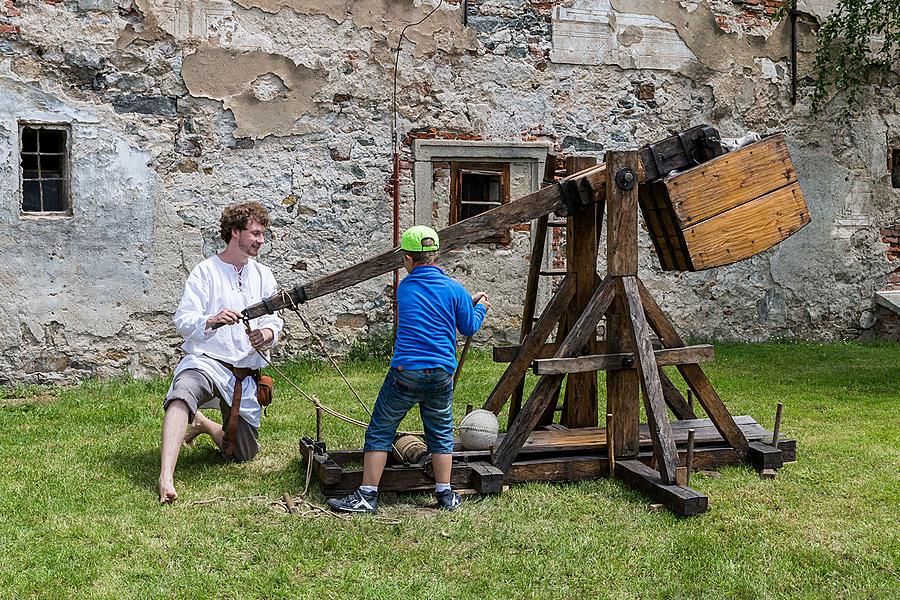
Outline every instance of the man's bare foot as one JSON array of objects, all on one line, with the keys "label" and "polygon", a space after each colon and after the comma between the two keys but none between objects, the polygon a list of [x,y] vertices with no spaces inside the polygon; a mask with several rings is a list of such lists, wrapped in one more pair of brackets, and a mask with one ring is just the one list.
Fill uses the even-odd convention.
[{"label": "man's bare foot", "polygon": [[172,504],[179,498],[172,482],[165,482],[160,478],[158,486],[160,504]]},{"label": "man's bare foot", "polygon": [[201,428],[199,424],[196,422],[188,427],[183,440],[183,444],[187,446],[192,446],[194,441],[200,434],[204,433],[203,429]]}]

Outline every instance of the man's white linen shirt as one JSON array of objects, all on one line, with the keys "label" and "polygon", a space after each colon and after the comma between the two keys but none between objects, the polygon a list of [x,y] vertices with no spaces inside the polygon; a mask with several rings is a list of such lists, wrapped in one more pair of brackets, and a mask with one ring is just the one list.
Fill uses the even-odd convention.
[{"label": "man's white linen shirt", "polygon": [[[235,378],[228,369],[215,359],[230,363],[236,367],[258,369],[267,364],[251,345],[243,324],[227,325],[214,330],[206,327],[207,319],[226,308],[239,312],[245,308],[275,294],[277,290],[277,283],[270,269],[250,258],[240,271],[215,255],[198,264],[191,272],[185,284],[183,295],[174,317],[175,326],[184,339],[183,350],[187,353],[176,368],[175,376],[186,369],[198,369],[208,376],[226,402],[230,405],[234,390]],[[256,398],[256,384],[250,376],[243,380],[240,416],[251,425],[259,427],[261,408]],[[272,344],[278,341],[284,322],[276,315],[266,315],[250,321],[252,329],[270,328],[274,335]],[[268,349],[262,353],[268,358]]]}]

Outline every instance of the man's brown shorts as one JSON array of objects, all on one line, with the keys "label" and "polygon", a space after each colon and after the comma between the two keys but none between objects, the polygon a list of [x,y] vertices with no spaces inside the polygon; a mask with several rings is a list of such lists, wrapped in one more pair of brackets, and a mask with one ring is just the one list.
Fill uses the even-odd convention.
[{"label": "man's brown shorts", "polygon": [[[183,401],[189,408],[189,422],[193,422],[196,411],[206,403],[214,398],[218,398],[223,421],[223,431],[227,434],[224,424],[228,422],[231,407],[222,399],[217,389],[202,371],[195,369],[186,369],[178,374],[173,382],[171,391],[167,394],[164,404],[164,409],[168,409],[172,402],[178,400]],[[239,418],[236,432],[235,447],[235,460],[242,462],[252,460],[259,451],[258,428]]]}]

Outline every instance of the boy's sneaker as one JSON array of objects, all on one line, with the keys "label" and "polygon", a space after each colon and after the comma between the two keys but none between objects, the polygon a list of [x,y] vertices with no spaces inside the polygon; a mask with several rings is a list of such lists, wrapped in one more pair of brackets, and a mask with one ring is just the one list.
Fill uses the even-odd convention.
[{"label": "boy's sneaker", "polygon": [[439,508],[443,510],[454,511],[461,505],[461,498],[459,494],[451,489],[449,489],[444,491],[435,493]]},{"label": "boy's sneaker", "polygon": [[349,513],[374,513],[377,508],[377,502],[378,496],[377,492],[373,493],[364,492],[359,489],[344,498],[327,499],[327,504],[333,511]]}]

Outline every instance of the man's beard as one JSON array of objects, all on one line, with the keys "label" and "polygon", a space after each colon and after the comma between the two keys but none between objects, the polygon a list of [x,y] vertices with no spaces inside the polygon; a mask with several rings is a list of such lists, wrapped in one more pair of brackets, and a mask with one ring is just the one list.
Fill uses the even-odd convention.
[{"label": "man's beard", "polygon": [[254,257],[258,256],[260,247],[256,247],[251,243],[243,243],[239,242],[239,247],[243,252],[249,256]]}]

